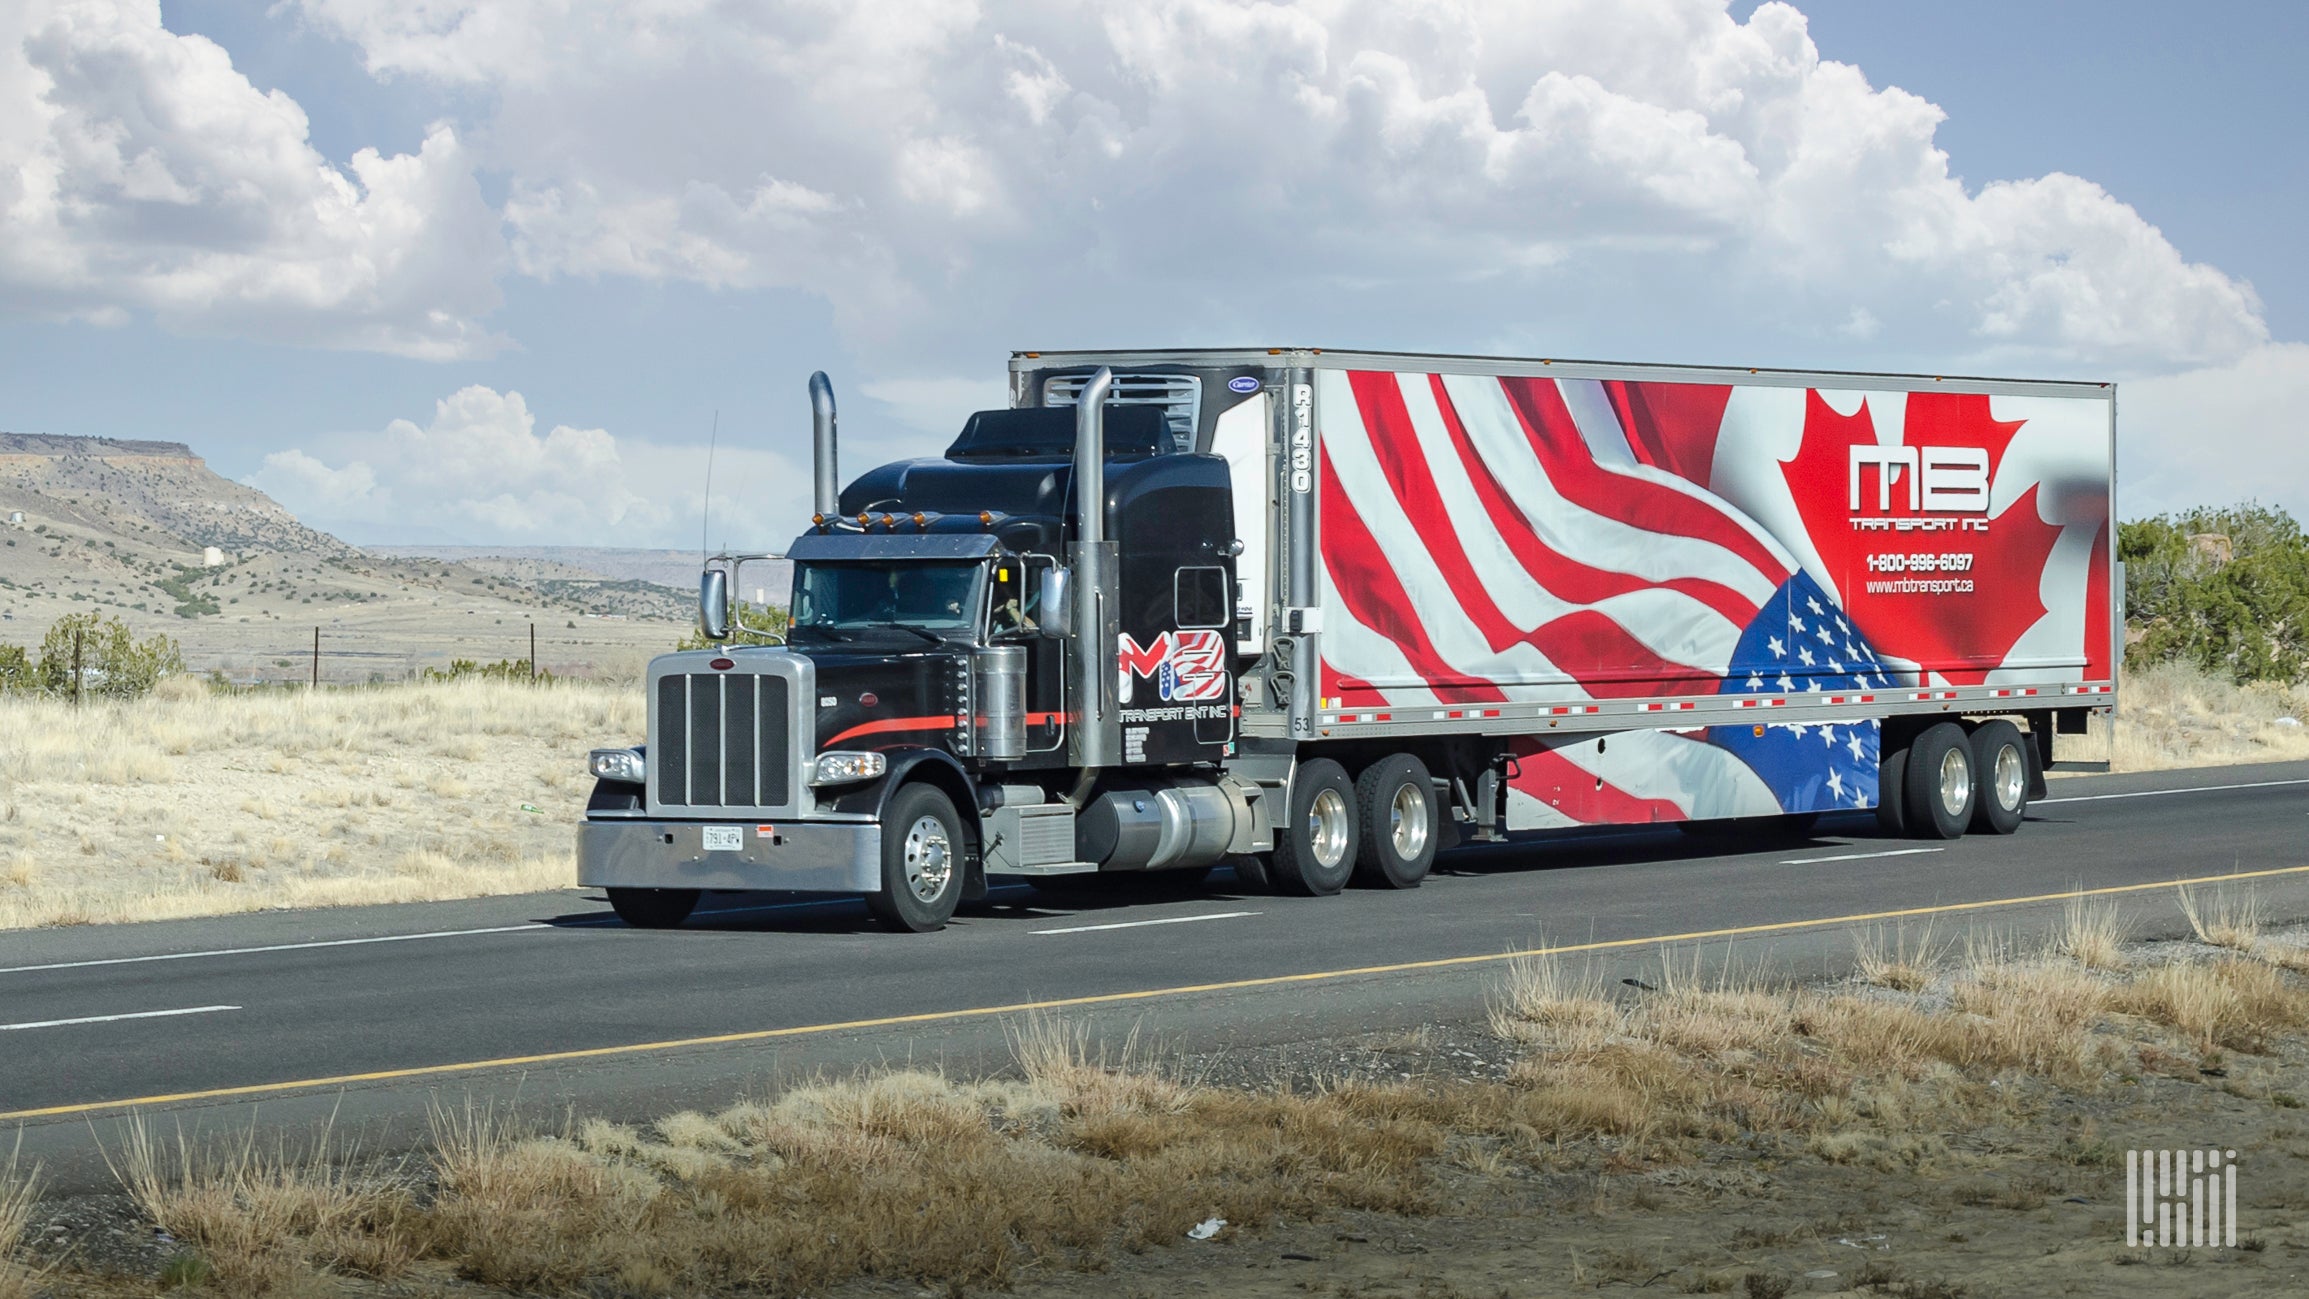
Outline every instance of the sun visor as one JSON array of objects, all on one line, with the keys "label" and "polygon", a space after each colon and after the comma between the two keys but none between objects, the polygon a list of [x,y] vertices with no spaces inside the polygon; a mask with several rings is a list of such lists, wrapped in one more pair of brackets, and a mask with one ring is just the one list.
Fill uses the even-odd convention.
[{"label": "sun visor", "polygon": [[969,560],[987,557],[998,552],[998,540],[986,533],[896,533],[812,532],[800,536],[787,548],[786,559],[797,562],[925,560]]}]

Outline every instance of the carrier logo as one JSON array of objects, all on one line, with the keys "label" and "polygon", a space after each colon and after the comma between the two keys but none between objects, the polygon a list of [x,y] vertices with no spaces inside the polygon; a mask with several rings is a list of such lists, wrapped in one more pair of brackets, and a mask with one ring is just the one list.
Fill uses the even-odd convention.
[{"label": "carrier logo", "polygon": [[1875,471],[1874,510],[1887,513],[1894,508],[1894,489],[1906,479],[1906,507],[1910,512],[1987,514],[1990,505],[1988,451],[1977,447],[1885,445],[1861,442],[1850,447],[1849,508],[1854,514],[1863,511],[1865,471],[1872,466]]},{"label": "carrier logo", "polygon": [[1125,706],[1132,702],[1136,678],[1153,677],[1160,700],[1168,702],[1189,702],[1222,699],[1228,694],[1224,639],[1216,630],[1165,631],[1143,647],[1127,632],[1119,636],[1119,700]]},{"label": "carrier logo", "polygon": [[1229,380],[1228,386],[1231,391],[1241,394],[1249,394],[1257,391],[1261,385],[1260,381],[1256,376],[1242,375]]}]

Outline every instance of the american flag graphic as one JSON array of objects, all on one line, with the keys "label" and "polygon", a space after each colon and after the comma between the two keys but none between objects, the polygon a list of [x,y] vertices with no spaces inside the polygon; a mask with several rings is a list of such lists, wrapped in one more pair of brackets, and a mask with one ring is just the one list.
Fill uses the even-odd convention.
[{"label": "american flag graphic", "polygon": [[[1730,390],[1721,387],[1365,371],[1319,372],[1321,522],[1325,619],[1321,692],[1327,708],[1583,701],[1745,693],[1856,692],[1893,685],[1897,671],[1772,533],[1704,487],[1706,455],[1674,428],[1705,428],[1709,450]],[[1702,819],[1874,806],[1879,728],[1813,707],[1801,723],[1760,716],[1757,725],[1630,732],[1567,744],[1535,736],[1515,743],[1508,810],[1512,827]]]},{"label": "american flag graphic", "polygon": [[1162,664],[1158,681],[1160,697],[1167,701],[1193,702],[1226,699],[1229,680],[1226,670],[1226,644],[1220,632],[1208,630],[1186,630],[1173,633],[1173,648]]}]

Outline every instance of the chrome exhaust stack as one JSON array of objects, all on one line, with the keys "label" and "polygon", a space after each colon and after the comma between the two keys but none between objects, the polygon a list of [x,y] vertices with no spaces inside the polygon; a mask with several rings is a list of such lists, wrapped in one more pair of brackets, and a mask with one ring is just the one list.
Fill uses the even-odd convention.
[{"label": "chrome exhaust stack", "polygon": [[1110,543],[1104,538],[1104,457],[1103,414],[1112,384],[1111,369],[1101,366],[1083,387],[1077,401],[1073,477],[1077,530],[1073,582],[1073,628],[1076,646],[1071,764],[1084,771],[1071,801],[1079,805],[1098,769],[1111,764],[1119,737],[1119,716],[1114,698],[1117,668],[1112,625],[1117,615],[1111,600],[1116,566]]},{"label": "chrome exhaust stack", "polygon": [[822,371],[811,374],[808,383],[813,429],[814,511],[823,518],[830,519],[838,515],[840,486],[837,465],[836,428],[836,405],[829,377]]}]

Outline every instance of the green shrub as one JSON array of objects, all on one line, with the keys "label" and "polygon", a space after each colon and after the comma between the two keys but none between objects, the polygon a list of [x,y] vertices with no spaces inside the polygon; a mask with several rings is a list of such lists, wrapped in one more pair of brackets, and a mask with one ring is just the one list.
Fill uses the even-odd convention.
[{"label": "green shrub", "polygon": [[180,565],[174,577],[153,580],[152,585],[161,590],[177,601],[175,612],[179,617],[194,618],[205,615],[217,615],[222,611],[212,594],[192,590],[192,583],[204,576],[204,570]]},{"label": "green shrub", "polygon": [[676,650],[715,649],[730,645],[781,645],[785,643],[789,620],[786,609],[745,604],[737,608],[729,639],[719,642],[706,639],[702,630],[694,627],[675,646]]},{"label": "green shrub", "polygon": [[133,698],[147,693],[164,676],[185,671],[180,648],[173,639],[161,634],[139,642],[120,618],[91,612],[68,615],[51,625],[43,639],[33,683],[36,688],[56,695],[74,694],[75,643],[77,638],[82,693],[96,697]]},{"label": "green shrub", "polygon": [[2240,684],[2253,681],[2295,682],[2309,676],[2309,539],[2286,511],[2250,504],[2220,509],[2204,508],[2122,524],[2117,553],[2126,565],[2126,613],[2128,626],[2138,634],[2126,652],[2129,667],[2180,661],[2229,677]]},{"label": "green shrub", "polygon": [[[532,678],[529,660],[506,659],[484,664],[473,660],[455,659],[445,669],[425,668],[421,678],[432,683],[474,678],[488,680],[528,682]],[[535,678],[538,682],[548,682],[554,679],[549,671],[539,669]]]},{"label": "green shrub", "polygon": [[0,645],[0,693],[31,690],[35,688],[37,678],[34,666],[27,652],[21,647],[10,645]]}]

